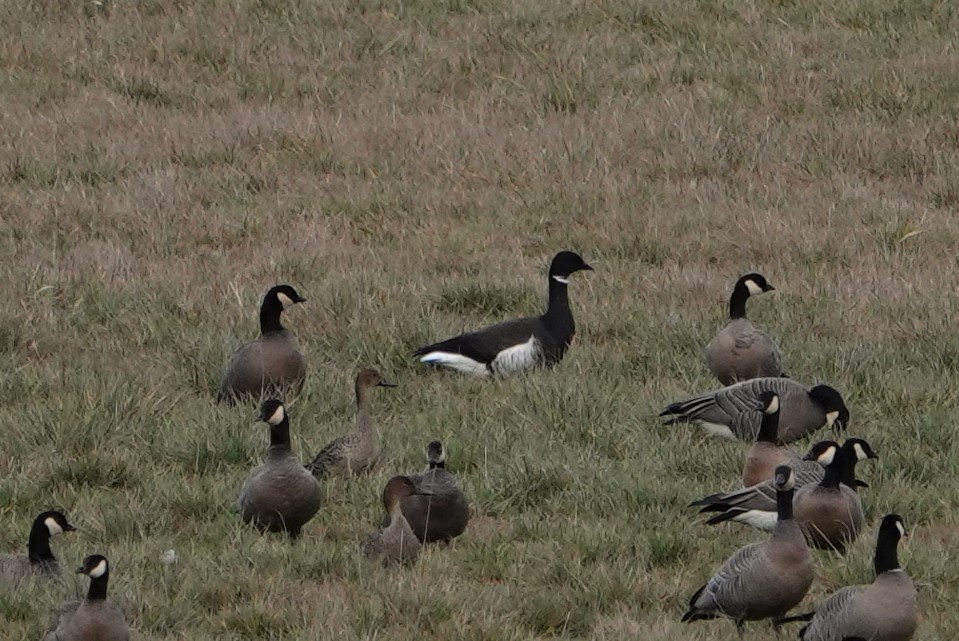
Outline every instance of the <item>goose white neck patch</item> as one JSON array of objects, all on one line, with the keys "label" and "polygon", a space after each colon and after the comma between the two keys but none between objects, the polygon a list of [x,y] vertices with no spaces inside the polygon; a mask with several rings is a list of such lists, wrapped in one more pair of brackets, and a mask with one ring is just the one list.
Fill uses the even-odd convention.
[{"label": "goose white neck patch", "polygon": [[283,421],[285,417],[285,413],[284,406],[280,405],[271,416],[267,419],[267,423],[274,426],[279,424]]},{"label": "goose white neck patch", "polygon": [[60,535],[63,531],[62,527],[59,525],[53,517],[48,517],[44,520],[44,524],[47,528],[49,532],[50,536]]},{"label": "goose white neck patch", "polygon": [[92,578],[99,578],[106,574],[107,570],[107,564],[105,560],[101,560],[88,574]]},{"label": "goose white neck patch", "polygon": [[899,532],[901,537],[904,537],[906,534],[905,529],[902,522],[900,521],[896,521],[896,526]]},{"label": "goose white neck patch", "polygon": [[833,426],[839,415],[839,411],[826,412],[826,423],[825,427],[829,428]]},{"label": "goose white neck patch", "polygon": [[293,300],[283,292],[277,293],[277,298],[280,302],[284,309],[294,304]]},{"label": "goose white neck patch", "polygon": [[780,407],[780,402],[778,396],[773,396],[769,405],[764,412],[767,414],[774,414],[779,411]]},{"label": "goose white neck patch", "polygon": [[556,281],[563,284],[569,284],[569,280],[567,277],[563,277],[558,275],[553,275],[552,278]]},{"label": "goose white neck patch", "polygon": [[860,443],[854,443],[853,448],[857,458],[857,460],[863,461],[869,458],[867,454],[864,449]]},{"label": "goose white neck patch", "polygon": [[817,462],[824,466],[828,466],[834,461],[836,453],[836,446],[830,446],[821,454],[816,458]]},{"label": "goose white neck patch", "polygon": [[744,284],[750,295],[758,295],[763,293],[762,288],[757,285],[752,279],[747,279]]}]

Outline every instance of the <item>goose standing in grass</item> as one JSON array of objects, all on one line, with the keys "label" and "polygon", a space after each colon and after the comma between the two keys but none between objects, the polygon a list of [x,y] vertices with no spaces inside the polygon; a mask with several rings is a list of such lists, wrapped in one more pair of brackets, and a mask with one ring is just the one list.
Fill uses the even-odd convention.
[{"label": "goose standing in grass", "polygon": [[395,384],[385,379],[377,370],[368,368],[360,371],[355,380],[356,412],[353,429],[326,444],[306,467],[316,478],[323,478],[332,472],[346,479],[357,474],[371,472],[377,462],[381,451],[380,436],[369,409],[369,398],[371,390],[375,387],[395,387]]},{"label": "goose standing in grass", "polygon": [[[419,493],[402,498],[401,507],[404,516],[419,540],[424,543],[442,541],[447,543],[465,531],[470,515],[468,502],[455,477],[445,468],[446,460],[446,449],[441,441],[431,441],[427,447],[428,469],[422,473],[409,476]],[[391,515],[388,514],[382,525],[387,526]]]},{"label": "goose standing in grass", "polygon": [[278,285],[270,289],[263,298],[260,310],[260,338],[241,346],[233,355],[224,372],[217,395],[218,402],[234,404],[239,398],[250,397],[258,401],[270,396],[285,398],[288,394],[297,393],[302,387],[306,373],[306,358],[295,337],[280,321],[281,313],[287,308],[305,301],[291,285]]},{"label": "goose standing in grass", "polygon": [[705,359],[708,367],[724,386],[755,378],[783,376],[782,358],[778,347],[771,337],[746,318],[746,302],[751,295],[758,295],[776,289],[759,273],[752,273],[741,277],[735,284],[729,302],[729,323],[710,340],[705,349]]},{"label": "goose standing in grass", "polygon": [[0,555],[0,583],[16,584],[31,576],[58,576],[62,573],[60,566],[50,547],[50,539],[64,532],[75,531],[75,527],[69,523],[65,515],[58,511],[45,511],[37,516],[33,522],[28,539],[27,554],[8,554]]},{"label": "goose standing in grass", "polygon": [[692,621],[715,618],[722,615],[732,618],[741,634],[746,621],[772,619],[774,627],[778,627],[788,611],[800,603],[808,591],[814,579],[814,562],[801,530],[792,516],[794,479],[793,471],[787,466],[780,466],[775,471],[773,483],[777,493],[778,520],[770,540],[741,547],[719,569],[691,598],[688,611],[683,616],[682,621]]},{"label": "goose standing in grass", "polygon": [[823,427],[843,429],[848,426],[850,415],[842,396],[836,389],[826,385],[818,385],[810,389],[793,380],[784,378],[758,378],[725,387],[670,404],[660,415],[670,417],[665,424],[694,422],[712,434],[735,440],[755,441],[762,423],[759,398],[763,392],[772,391],[779,397],[779,443],[789,443]]},{"label": "goose standing in grass", "polygon": [[321,502],[321,489],[318,482],[292,453],[288,414],[282,402],[271,398],[263,403],[257,420],[268,424],[270,428],[270,443],[265,461],[253,470],[241,489],[237,503],[243,522],[252,524],[260,530],[272,532],[287,532],[292,540],[298,538],[302,527],[318,512]]},{"label": "goose standing in grass", "polygon": [[51,630],[44,636],[44,641],[128,641],[131,637],[131,632],[120,609],[106,600],[109,575],[109,562],[104,556],[97,554],[86,556],[81,567],[75,572],[87,575],[91,580],[86,598],[82,600],[67,602],[58,609],[53,616]]},{"label": "goose standing in grass", "polygon": [[568,290],[569,278],[575,272],[593,269],[577,253],[561,250],[552,260],[548,275],[548,307],[541,316],[508,321],[419,348],[414,353],[421,362],[445,367],[476,376],[508,376],[536,367],[551,367],[562,359],[573,340],[576,325],[569,304]]},{"label": "goose standing in grass", "polygon": [[821,549],[834,549],[843,553],[847,545],[855,541],[863,526],[865,518],[861,498],[857,492],[855,478],[855,465],[860,460],[879,458],[863,439],[848,439],[833,457],[825,456],[817,460],[826,467],[823,478],[818,484],[807,484],[796,492],[794,507],[795,516],[806,535],[811,546]]},{"label": "goose standing in grass", "polygon": [[[871,584],[845,587],[832,594],[818,605],[808,625],[800,631],[799,638],[805,641],[847,641],[856,637],[873,641],[910,641],[918,626],[917,591],[909,575],[899,564],[897,549],[900,540],[906,533],[902,518],[896,514],[889,514],[883,518],[879,529],[874,559],[875,579]],[[800,620],[806,617],[793,617]]]},{"label": "goose standing in grass", "polygon": [[383,503],[389,517],[388,525],[372,533],[363,545],[362,552],[366,558],[380,560],[385,563],[398,562],[414,562],[419,555],[422,545],[404,516],[401,504],[403,500],[425,492],[424,490],[418,490],[413,481],[407,476],[395,476],[388,481],[383,491]]}]

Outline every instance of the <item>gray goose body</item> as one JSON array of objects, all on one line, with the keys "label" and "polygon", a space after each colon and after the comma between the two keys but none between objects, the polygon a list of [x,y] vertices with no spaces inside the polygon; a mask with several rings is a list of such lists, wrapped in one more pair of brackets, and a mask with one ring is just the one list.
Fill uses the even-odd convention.
[{"label": "gray goose body", "polygon": [[845,587],[832,594],[819,604],[809,623],[799,634],[802,641],[839,641],[859,637],[873,641],[910,641],[918,626],[917,592],[909,574],[899,567],[896,548],[900,537],[904,532],[901,518],[896,515],[887,515],[880,526],[875,559],[876,576],[872,584]]},{"label": "gray goose body", "polygon": [[790,468],[783,466],[776,469],[774,484],[778,492],[779,520],[769,540],[748,545],[735,552],[693,596],[683,620],[690,621],[726,616],[734,620],[739,628],[746,621],[770,618],[776,626],[789,610],[801,602],[812,583],[814,576],[814,563],[802,532],[791,516],[793,477]]},{"label": "gray goose body", "polygon": [[64,604],[53,614],[50,630],[44,637],[44,641],[130,641],[131,632],[120,609],[106,600],[107,581],[109,575],[108,564],[105,558],[99,555],[91,555],[85,559],[84,564],[77,572],[87,574],[92,579],[86,599],[71,601]]},{"label": "gray goose body", "polygon": [[[468,502],[454,475],[445,468],[446,457],[445,448],[441,442],[433,441],[428,446],[428,469],[421,473],[408,476],[420,493],[404,497],[400,504],[402,513],[419,540],[424,543],[442,541],[447,542],[460,535],[465,531],[470,517],[470,511]],[[389,514],[381,525],[388,525]]]},{"label": "gray goose body", "polygon": [[292,540],[298,537],[301,529],[319,510],[321,503],[321,489],[319,483],[293,454],[290,448],[288,416],[282,403],[274,399],[264,402],[259,419],[268,423],[271,429],[271,443],[265,461],[254,469],[241,488],[237,504],[243,521],[267,532],[287,532]]},{"label": "gray goose body", "polygon": [[0,583],[15,585],[31,577],[59,577],[62,573],[60,565],[50,546],[50,539],[58,534],[75,529],[60,511],[49,511],[39,514],[34,520],[28,537],[27,554],[0,554]]},{"label": "gray goose body", "polygon": [[366,368],[360,371],[355,379],[356,411],[353,428],[348,432],[332,440],[323,447],[306,467],[314,476],[321,479],[329,475],[334,474],[346,479],[358,474],[370,473],[377,463],[381,450],[380,436],[369,408],[369,395],[373,387],[395,387],[395,384],[388,381],[375,369]]},{"label": "gray goose body", "polygon": [[839,392],[828,386],[820,385],[810,389],[791,379],[781,378],[757,378],[718,389],[669,405],[660,415],[669,417],[667,424],[690,422],[697,423],[712,434],[736,440],[755,441],[762,423],[760,396],[765,392],[774,392],[779,397],[780,407],[778,440],[782,443],[789,443],[823,427],[834,425],[844,427],[848,424],[849,412]]},{"label": "gray goose body", "polygon": [[709,342],[704,351],[706,363],[710,370],[724,386],[754,378],[783,376],[782,358],[779,348],[770,336],[745,317],[745,304],[750,295],[757,295],[775,289],[762,275],[748,274],[737,280],[730,298],[729,309],[730,320]]},{"label": "gray goose body", "polygon": [[280,315],[285,308],[306,301],[288,284],[271,288],[264,297],[260,312],[261,337],[243,345],[234,353],[224,371],[217,394],[218,401],[231,404],[241,399],[250,398],[258,401],[274,396],[282,399],[299,392],[305,379],[307,368],[305,355],[294,334],[280,324]]}]

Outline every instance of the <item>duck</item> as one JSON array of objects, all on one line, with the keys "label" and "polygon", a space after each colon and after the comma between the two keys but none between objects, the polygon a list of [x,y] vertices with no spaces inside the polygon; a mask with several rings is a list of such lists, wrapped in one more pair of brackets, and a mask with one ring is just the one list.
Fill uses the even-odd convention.
[{"label": "duck", "polygon": [[910,576],[900,565],[898,558],[898,546],[902,537],[906,536],[904,521],[900,515],[893,513],[883,517],[879,527],[874,558],[875,578],[871,584],[844,587],[829,596],[817,606],[808,623],[799,633],[801,641],[847,641],[858,638],[874,641],[910,641],[918,626],[917,590]]},{"label": "duck", "polygon": [[412,479],[407,476],[394,476],[387,483],[383,492],[383,503],[389,517],[389,524],[370,534],[362,547],[362,553],[367,559],[379,560],[385,563],[411,563],[417,559],[422,548],[422,544],[413,531],[403,512],[401,504],[404,499],[422,494],[427,494],[428,490],[418,489]]},{"label": "duck", "polygon": [[305,379],[307,368],[306,357],[293,333],[281,324],[280,318],[283,310],[306,301],[291,285],[283,284],[270,288],[263,298],[260,310],[260,338],[241,346],[232,356],[224,371],[217,393],[218,402],[231,405],[244,398],[260,401],[267,397],[277,396],[281,398],[300,392]]},{"label": "duck", "polygon": [[568,287],[572,273],[593,270],[578,253],[563,250],[553,257],[548,274],[548,303],[546,311],[540,316],[507,321],[421,347],[413,353],[421,362],[479,377],[493,376],[506,377],[538,367],[552,367],[561,361],[571,344],[575,334],[575,323],[569,303]]},{"label": "duck", "polygon": [[325,445],[306,467],[316,477],[322,479],[333,472],[343,478],[349,478],[355,475],[371,472],[377,463],[381,451],[380,436],[369,409],[370,391],[376,387],[394,388],[396,384],[383,377],[376,369],[366,368],[358,373],[355,380],[356,412],[353,427],[349,432],[334,439]]},{"label": "duck", "polygon": [[812,547],[843,552],[849,544],[855,541],[864,524],[865,518],[861,498],[858,493],[855,481],[855,465],[860,460],[879,458],[867,442],[859,438],[847,440],[832,457],[822,456],[816,460],[825,467],[823,479],[817,484],[807,484],[796,492],[794,507],[795,516]]},{"label": "duck", "polygon": [[321,488],[318,481],[293,454],[291,448],[289,416],[285,406],[279,399],[268,399],[262,403],[257,421],[267,423],[270,429],[270,442],[265,461],[253,470],[241,488],[237,504],[243,522],[251,524],[261,531],[272,532],[285,532],[291,540],[296,540],[300,535],[302,527],[315,516],[321,505]]},{"label": "duck", "polygon": [[[706,522],[709,526],[726,521],[744,524],[771,532],[776,522],[776,493],[768,481],[750,487],[723,494],[710,495],[689,505],[701,507],[700,513],[719,512]],[[841,482],[854,489],[869,486],[855,477],[856,462],[879,457],[864,439],[852,438],[842,446],[834,441],[822,441],[813,445],[805,456],[794,467],[797,494],[803,487],[819,485],[825,476],[825,465],[834,460],[841,447],[853,452],[852,464],[844,467]]]},{"label": "duck", "polygon": [[741,634],[746,621],[771,619],[776,630],[786,617],[787,612],[802,601],[812,584],[815,572],[814,561],[801,529],[793,517],[794,471],[788,466],[778,466],[771,481],[777,493],[777,523],[770,538],[765,541],[746,545],[735,552],[706,583],[694,593],[682,621],[688,622],[725,616],[732,618]]},{"label": "duck", "polygon": [[100,554],[93,554],[86,557],[76,573],[87,575],[90,579],[88,591],[85,599],[71,601],[64,604],[54,613],[50,630],[44,637],[44,641],[130,641],[131,632],[120,609],[114,604],[107,601],[107,592],[110,570],[110,564],[106,557]]},{"label": "duck", "polygon": [[733,289],[729,302],[729,321],[707,344],[704,351],[705,360],[709,369],[724,386],[753,378],[780,377],[784,375],[781,354],[776,342],[766,333],[746,318],[746,302],[751,295],[759,295],[776,289],[759,273],[749,273],[738,279]]},{"label": "duck", "polygon": [[17,584],[30,576],[58,576],[62,573],[59,563],[50,546],[51,538],[76,529],[61,511],[43,511],[34,520],[28,537],[27,554],[0,554],[0,583]]},{"label": "duck", "polygon": [[755,441],[762,423],[762,412],[756,410],[761,406],[759,398],[763,392],[771,391],[777,394],[780,404],[778,441],[785,444],[793,442],[821,428],[845,429],[850,419],[850,413],[840,392],[832,387],[823,384],[809,388],[792,379],[767,377],[748,380],[672,403],[659,414],[667,418],[666,425],[695,422],[712,435],[734,440]]},{"label": "duck", "polygon": [[[400,505],[404,516],[416,536],[422,543],[441,542],[448,543],[465,532],[470,516],[470,510],[466,498],[455,477],[445,467],[447,456],[445,445],[438,439],[427,444],[427,469],[419,474],[409,475],[418,493],[403,498]],[[387,526],[390,517],[388,514],[381,526]]]}]

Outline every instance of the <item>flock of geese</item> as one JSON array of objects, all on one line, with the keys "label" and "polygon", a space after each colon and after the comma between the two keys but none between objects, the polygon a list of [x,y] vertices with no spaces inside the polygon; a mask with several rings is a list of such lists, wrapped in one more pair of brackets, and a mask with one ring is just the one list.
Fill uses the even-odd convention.
[{"label": "flock of geese", "polygon": [[[705,347],[706,364],[724,387],[671,404],[662,412],[668,423],[695,423],[717,436],[749,442],[739,488],[693,501],[710,523],[735,522],[770,532],[768,539],[738,548],[692,596],[682,621],[729,617],[742,633],[744,622],[770,619],[775,629],[794,620],[807,623],[798,633],[803,641],[905,641],[912,638],[918,623],[917,593],[910,578],[897,561],[898,542],[906,532],[901,516],[887,514],[879,523],[872,583],[839,589],[806,614],[788,615],[803,601],[815,578],[814,548],[844,552],[866,527],[859,488],[869,486],[855,477],[857,463],[879,457],[863,438],[817,442],[803,455],[787,445],[824,427],[845,428],[851,417],[840,392],[825,384],[809,388],[785,376],[780,351],[771,337],[745,317],[748,298],[774,289],[761,274],[751,273],[736,281],[729,303],[729,322]],[[380,436],[369,408],[373,388],[394,386],[374,369],[362,369],[355,378],[356,412],[352,429],[322,447],[308,463],[301,462],[291,450],[289,413],[283,400],[301,391],[307,372],[307,360],[293,333],[281,324],[282,311],[305,300],[292,286],[279,284],[264,294],[259,313],[261,337],[238,348],[227,365],[215,397],[222,403],[259,402],[258,418],[269,427],[269,445],[263,462],[253,469],[239,491],[236,507],[242,520],[261,531],[283,533],[294,541],[321,507],[321,481],[333,475],[348,479],[376,468],[381,452]],[[481,377],[506,376],[560,362],[573,341],[575,326],[567,295],[571,274],[592,268],[576,253],[563,250],[554,256],[548,272],[548,305],[543,315],[504,322],[422,347],[414,352],[421,362]],[[393,476],[383,489],[384,519],[360,547],[365,557],[385,563],[414,562],[424,544],[450,541],[467,530],[470,508],[457,480],[445,467],[447,452],[441,441],[427,444],[427,468],[418,473]],[[66,603],[56,611],[45,641],[127,641],[132,634],[120,610],[106,599],[110,565],[106,557],[93,553],[76,570],[90,579],[87,597]],[[0,580],[15,584],[29,577],[60,575],[60,566],[50,547],[50,538],[75,529],[61,511],[38,514],[30,530],[26,555],[0,555]]]}]

